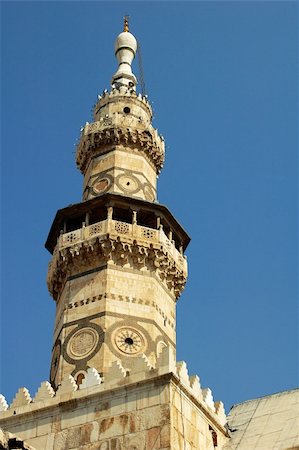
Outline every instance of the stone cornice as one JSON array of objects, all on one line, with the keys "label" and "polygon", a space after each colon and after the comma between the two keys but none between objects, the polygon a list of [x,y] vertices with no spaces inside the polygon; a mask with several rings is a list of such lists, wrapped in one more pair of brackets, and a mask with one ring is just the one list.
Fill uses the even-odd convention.
[{"label": "stone cornice", "polygon": [[91,158],[95,155],[99,155],[107,152],[107,146],[122,145],[138,151],[142,152],[145,156],[154,166],[158,174],[162,168],[164,163],[164,142],[154,129],[136,129],[128,127],[123,127],[107,122],[107,126],[101,122],[95,122],[92,124],[87,124],[82,132],[81,138],[77,148],[76,159],[77,165],[83,174]]},{"label": "stone cornice", "polygon": [[94,237],[57,250],[53,253],[53,258],[49,265],[47,282],[49,290],[54,299],[57,300],[68,276],[78,273],[87,267],[91,269],[96,265],[109,264],[114,264],[122,267],[127,265],[131,268],[139,270],[143,269],[156,274],[159,278],[174,295],[178,298],[185,286],[187,275],[169,255],[162,245],[143,242],[139,243],[134,239],[127,237],[106,234],[98,237]]}]

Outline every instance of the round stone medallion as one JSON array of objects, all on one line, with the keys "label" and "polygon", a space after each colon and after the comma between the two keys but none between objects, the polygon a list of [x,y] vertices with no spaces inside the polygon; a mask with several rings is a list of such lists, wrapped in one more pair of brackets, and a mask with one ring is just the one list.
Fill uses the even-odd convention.
[{"label": "round stone medallion", "polygon": [[61,345],[60,341],[56,341],[58,342],[56,343],[53,351],[51,364],[50,375],[50,380],[53,384],[58,370],[60,357],[61,353]]},{"label": "round stone medallion", "polygon": [[144,350],[145,346],[145,340],[141,333],[137,330],[133,328],[129,327],[123,327],[116,330],[114,334],[114,342],[118,350],[127,355],[134,355]]},{"label": "round stone medallion", "polygon": [[131,175],[127,174],[121,174],[116,178],[116,182],[119,188],[124,192],[132,193],[136,193],[140,188],[140,184],[138,179],[135,177]]},{"label": "round stone medallion", "polygon": [[81,359],[85,358],[93,352],[97,345],[99,340],[99,336],[95,329],[90,327],[86,327],[79,330],[75,333],[73,335],[69,340],[67,348],[67,352],[70,357],[74,359]]},{"label": "round stone medallion", "polygon": [[107,178],[103,178],[101,179],[96,181],[93,186],[93,190],[97,193],[102,193],[106,191],[109,188],[110,184],[110,180]]},{"label": "round stone medallion", "polygon": [[145,196],[148,201],[154,201],[155,199],[155,194],[151,186],[149,185],[145,185],[144,188],[144,192]]}]

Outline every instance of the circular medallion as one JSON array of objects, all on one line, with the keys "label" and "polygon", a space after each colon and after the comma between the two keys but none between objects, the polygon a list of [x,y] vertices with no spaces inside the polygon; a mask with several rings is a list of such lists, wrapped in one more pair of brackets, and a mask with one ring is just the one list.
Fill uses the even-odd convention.
[{"label": "circular medallion", "polygon": [[136,193],[140,188],[139,184],[139,180],[135,177],[130,175],[123,174],[123,175],[118,176],[116,180],[117,183],[119,188],[124,191],[130,193]]},{"label": "circular medallion", "polygon": [[74,359],[80,359],[84,358],[93,352],[98,343],[99,337],[96,331],[92,328],[84,328],[79,330],[73,335],[69,341],[67,348],[68,354]]},{"label": "circular medallion", "polygon": [[109,188],[110,184],[110,180],[107,178],[103,178],[101,179],[96,181],[93,186],[93,189],[95,193],[102,193],[106,191]]},{"label": "circular medallion", "polygon": [[141,333],[135,329],[127,327],[122,327],[124,328],[117,329],[114,336],[114,341],[118,350],[128,355],[134,355],[144,350],[145,346],[145,340]]},{"label": "circular medallion", "polygon": [[53,350],[53,354],[51,364],[50,375],[50,379],[51,383],[55,383],[54,382],[57,372],[59,365],[59,361],[61,353],[61,345],[60,341],[58,341],[55,346]]},{"label": "circular medallion", "polygon": [[154,201],[155,199],[155,194],[151,186],[147,185],[145,185],[144,190],[144,192],[145,196],[148,201]]}]

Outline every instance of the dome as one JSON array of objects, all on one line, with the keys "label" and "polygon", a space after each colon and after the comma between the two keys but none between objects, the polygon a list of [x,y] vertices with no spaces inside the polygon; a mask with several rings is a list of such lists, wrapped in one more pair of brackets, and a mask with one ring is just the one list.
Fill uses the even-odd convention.
[{"label": "dome", "polygon": [[120,49],[125,48],[127,48],[133,51],[134,55],[135,55],[137,48],[137,42],[134,36],[129,32],[121,32],[117,37],[115,43],[115,53],[117,53]]}]

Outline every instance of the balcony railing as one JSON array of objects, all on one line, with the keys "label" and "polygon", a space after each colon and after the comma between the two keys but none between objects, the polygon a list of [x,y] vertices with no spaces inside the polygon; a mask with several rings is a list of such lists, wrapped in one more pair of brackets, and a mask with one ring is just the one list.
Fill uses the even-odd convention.
[{"label": "balcony railing", "polygon": [[157,243],[163,245],[167,252],[177,264],[180,269],[185,273],[187,273],[187,264],[186,257],[181,254],[176,248],[173,242],[168,239],[162,228],[158,230],[135,224],[131,224],[110,219],[107,219],[102,221],[67,233],[61,234],[54,252],[55,253],[60,249],[66,248],[91,238],[107,234],[124,236],[133,239],[147,243]]}]

